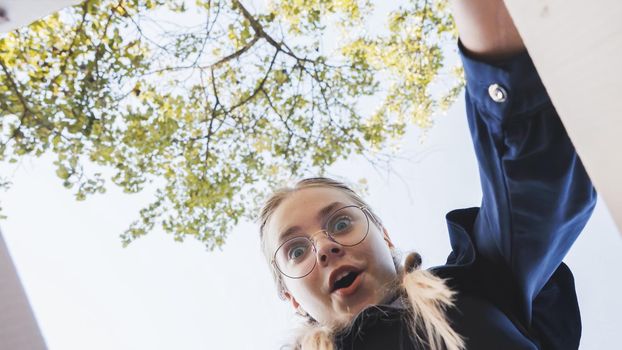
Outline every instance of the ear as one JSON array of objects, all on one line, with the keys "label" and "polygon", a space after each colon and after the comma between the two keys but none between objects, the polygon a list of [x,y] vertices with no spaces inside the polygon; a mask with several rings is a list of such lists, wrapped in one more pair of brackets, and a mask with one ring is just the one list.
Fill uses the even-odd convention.
[{"label": "ear", "polygon": [[293,296],[292,294],[287,291],[282,291],[283,295],[291,304],[295,311],[298,311],[300,306],[300,305]]},{"label": "ear", "polygon": [[388,231],[384,226],[383,229],[383,237],[389,248],[394,249],[392,248],[396,248],[395,247],[390,238]]}]

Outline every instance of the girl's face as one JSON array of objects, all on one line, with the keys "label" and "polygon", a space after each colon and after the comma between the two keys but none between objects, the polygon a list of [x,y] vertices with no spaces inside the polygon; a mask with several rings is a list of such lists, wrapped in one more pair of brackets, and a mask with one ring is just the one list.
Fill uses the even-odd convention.
[{"label": "girl's face", "polygon": [[[391,253],[392,244],[386,231],[379,228],[370,218],[369,223],[369,233],[362,242],[354,246],[343,246],[331,240],[323,233],[318,231],[323,229],[322,225],[326,218],[318,215],[327,207],[333,207],[327,215],[342,207],[355,204],[346,193],[334,188],[326,187],[311,187],[294,192],[281,202],[270,218],[265,229],[266,246],[271,259],[282,242],[291,237],[313,235],[312,239],[315,243],[315,267],[307,276],[297,279],[292,279],[282,275],[286,289],[285,296],[296,310],[307,313],[321,324],[332,325],[342,325],[352,320],[354,316],[367,306],[382,303],[388,297],[397,274]],[[346,273],[350,273],[344,286],[333,283]],[[293,232],[285,237],[281,237],[285,231]],[[299,227],[292,231],[291,227]],[[352,282],[352,276],[356,276]]]}]

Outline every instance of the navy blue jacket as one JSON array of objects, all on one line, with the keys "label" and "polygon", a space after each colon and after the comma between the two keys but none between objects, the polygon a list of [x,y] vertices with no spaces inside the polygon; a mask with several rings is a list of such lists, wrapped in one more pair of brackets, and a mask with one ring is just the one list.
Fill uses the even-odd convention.
[{"label": "navy blue jacket", "polygon": [[[534,349],[569,350],[578,348],[581,332],[581,322],[572,273],[562,260],[590,217],[596,201],[596,193],[554,108],[527,52],[504,61],[491,64],[472,59],[460,46],[467,81],[466,92],[466,112],[479,167],[483,197],[480,207],[454,210],[446,214],[452,250],[445,265],[430,270],[445,279],[457,293],[456,308],[449,310],[448,315],[456,331],[465,337],[468,349]],[[351,330],[335,337],[339,349],[424,349],[412,340],[403,319],[404,309],[385,305],[365,310],[358,315]]]}]

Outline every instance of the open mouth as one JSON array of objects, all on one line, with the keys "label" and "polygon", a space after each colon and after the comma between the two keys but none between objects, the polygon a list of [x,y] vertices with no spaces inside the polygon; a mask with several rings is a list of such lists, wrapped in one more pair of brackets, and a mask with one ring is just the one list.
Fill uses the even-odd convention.
[{"label": "open mouth", "polygon": [[335,281],[332,291],[336,291],[340,289],[347,288],[353,283],[360,272],[354,271],[350,271],[342,277]]}]

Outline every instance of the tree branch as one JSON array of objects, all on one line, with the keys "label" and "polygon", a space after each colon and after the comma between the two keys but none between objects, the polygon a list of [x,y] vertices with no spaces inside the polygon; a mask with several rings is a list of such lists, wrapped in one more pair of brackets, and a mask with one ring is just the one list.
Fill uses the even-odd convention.
[{"label": "tree branch", "polygon": [[[29,105],[24,96],[21,92],[16,82],[13,78],[10,72],[3,59],[0,57],[0,65],[8,81],[11,88],[17,97],[23,107],[23,111],[21,117],[19,118],[20,124],[15,131],[4,145],[8,144],[8,140],[9,141],[16,136],[24,122],[27,116],[31,116],[37,118],[36,114],[32,110]],[[62,133],[54,130],[54,125],[46,120],[41,119],[37,121],[42,127],[46,128],[54,134],[60,135],[61,137],[66,138]]]},{"label": "tree branch", "polygon": [[[255,32],[257,36],[263,38],[271,45],[279,51],[284,53],[289,56],[297,60],[297,61],[306,62],[317,64],[316,61],[305,58],[301,58],[294,54],[294,53],[288,46],[283,43],[278,42],[268,34],[264,31],[263,27],[245,7],[241,3],[239,0],[233,0],[232,2],[235,7],[239,8],[244,18],[248,21]],[[286,49],[282,48],[285,47]]]},{"label": "tree branch", "polygon": [[0,59],[0,66],[5,74],[8,80],[9,84],[11,88],[17,96],[20,102],[24,109],[22,115],[23,119],[27,113],[34,114],[31,110],[25,98],[18,88],[17,84],[13,78],[6,65],[4,61],[1,57]]},{"label": "tree branch", "polygon": [[85,1],[82,6],[82,17],[79,24],[74,36],[73,37],[69,47],[67,50],[67,54],[64,58],[63,62],[61,66],[59,76],[64,74],[67,64],[68,60],[71,55],[77,38],[80,34],[86,20],[86,16],[88,12],[88,3],[89,2]]},{"label": "tree branch", "polygon": [[202,69],[211,68],[216,68],[221,65],[227,62],[240,56],[254,46],[254,45],[260,38],[259,36],[255,35],[251,41],[250,41],[240,49],[237,51],[229,55],[222,58],[216,62],[206,67],[198,67]]},{"label": "tree branch", "polygon": [[280,51],[277,50],[272,58],[271,62],[264,76],[260,82],[256,87],[252,93],[246,98],[240,101],[236,104],[231,107],[226,113],[230,113],[241,106],[245,104],[255,97],[260,91],[263,87],[272,69],[276,59]]}]

